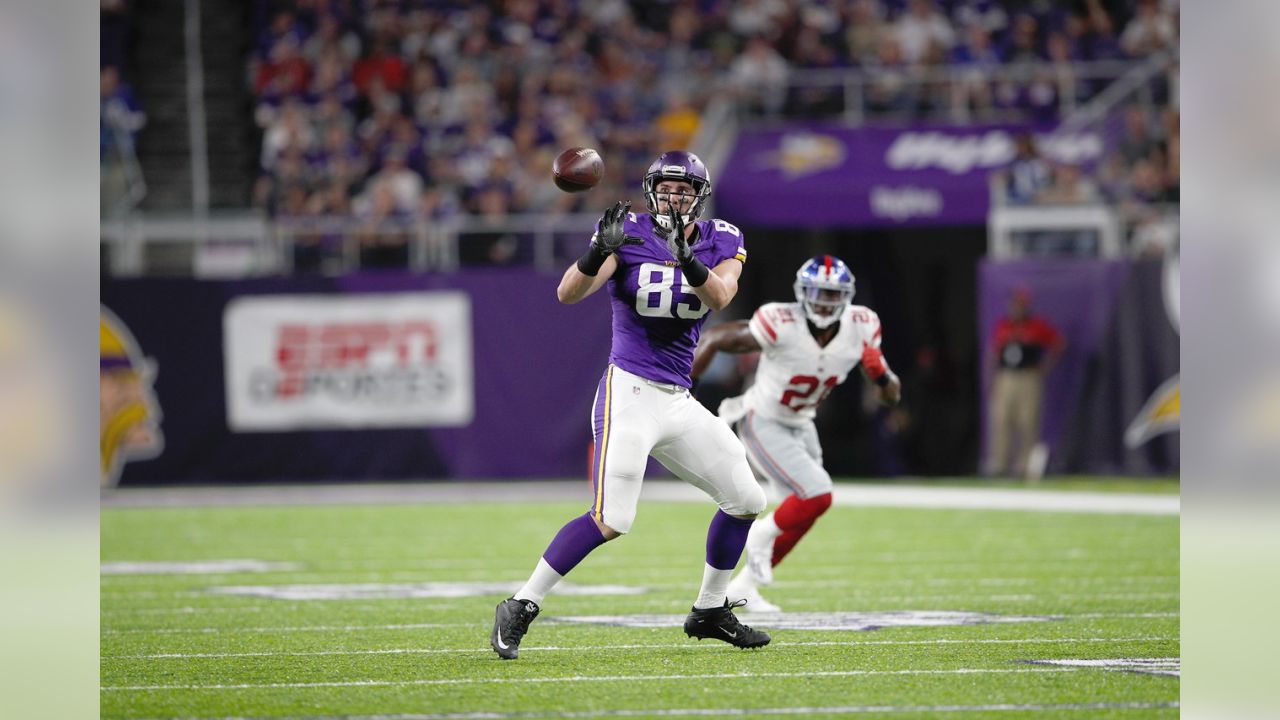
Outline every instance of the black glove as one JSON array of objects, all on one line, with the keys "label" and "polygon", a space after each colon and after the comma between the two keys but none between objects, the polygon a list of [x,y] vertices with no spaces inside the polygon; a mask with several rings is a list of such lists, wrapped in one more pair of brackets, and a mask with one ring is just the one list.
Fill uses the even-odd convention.
[{"label": "black glove", "polygon": [[607,210],[597,224],[597,230],[591,242],[592,247],[598,252],[606,256],[613,253],[624,244],[643,244],[642,238],[624,235],[624,220],[631,207],[630,201],[619,201],[611,208]]},{"label": "black glove", "polygon": [[705,283],[709,274],[709,270],[704,263],[695,256],[685,236],[685,228],[682,217],[673,205],[669,205],[668,216],[671,226],[667,233],[666,238],[667,247],[680,266],[684,274],[687,284],[692,287],[699,287]]},{"label": "black glove", "polygon": [[643,238],[624,235],[624,220],[632,205],[629,201],[620,201],[607,210],[598,222],[596,231],[591,240],[587,251],[577,262],[578,269],[583,273],[590,276],[596,275],[606,259],[610,255],[623,245],[634,245],[643,244]]},{"label": "black glove", "polygon": [[678,263],[685,265],[694,257],[685,235],[685,228],[682,216],[676,209],[674,205],[669,205],[668,214],[670,225],[665,239],[669,250]]}]

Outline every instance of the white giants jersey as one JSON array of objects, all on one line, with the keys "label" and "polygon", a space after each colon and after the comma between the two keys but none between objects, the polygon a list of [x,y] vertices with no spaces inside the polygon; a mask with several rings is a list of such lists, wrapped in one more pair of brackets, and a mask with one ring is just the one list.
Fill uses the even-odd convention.
[{"label": "white giants jersey", "polygon": [[821,347],[810,332],[802,306],[798,303],[770,303],[759,308],[749,322],[750,330],[762,349],[754,383],[744,396],[746,410],[787,425],[802,426],[814,418],[818,404],[859,364],[865,346],[879,347],[881,343],[881,328],[878,314],[866,307],[852,304],[844,310],[835,335],[825,347]]}]

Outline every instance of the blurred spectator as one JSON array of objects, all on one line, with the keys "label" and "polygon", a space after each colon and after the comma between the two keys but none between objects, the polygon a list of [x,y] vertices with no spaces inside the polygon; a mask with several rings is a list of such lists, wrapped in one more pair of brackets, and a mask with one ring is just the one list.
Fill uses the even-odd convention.
[{"label": "blurred spectator", "polygon": [[659,153],[669,149],[690,149],[690,144],[700,124],[699,114],[690,103],[688,95],[682,91],[672,91],[667,95],[666,104],[662,113],[656,120],[657,135],[649,148],[649,154],[655,154],[655,150]]},{"label": "blurred spectator", "polygon": [[286,149],[293,149],[305,152],[310,149],[315,141],[315,136],[311,125],[308,121],[305,106],[298,100],[292,98],[286,101],[264,132],[262,144],[262,154],[260,160],[262,167],[270,170],[276,165],[277,159]]},{"label": "blurred spectator", "polygon": [[1125,54],[1119,41],[1115,36],[1114,27],[1111,17],[1099,0],[1086,0],[1088,29],[1084,37],[1087,58],[1094,60],[1116,60],[1125,58]]},{"label": "blurred spectator", "polygon": [[103,217],[115,216],[127,210],[130,194],[130,180],[128,164],[134,161],[134,146],[136,134],[145,126],[146,119],[129,85],[121,80],[118,68],[109,65],[100,68],[100,212]]},{"label": "blurred spectator", "polygon": [[407,80],[407,68],[403,59],[391,47],[389,40],[379,38],[374,44],[370,54],[356,61],[352,73],[353,81],[358,92],[368,97],[373,89],[373,82],[375,78],[381,81],[381,87],[391,92],[396,93],[402,90]]},{"label": "blurred spectator", "polygon": [[972,23],[966,27],[963,41],[954,48],[951,55],[951,63],[959,68],[957,92],[961,103],[970,110],[981,113],[990,110],[993,104],[991,79],[1001,64],[1000,56],[992,45],[989,31],[985,25],[978,23]]},{"label": "blurred spectator", "polygon": [[911,65],[923,64],[932,50],[944,53],[950,50],[955,40],[955,33],[946,17],[938,11],[933,0],[909,0],[907,12],[903,14],[893,26],[893,33],[896,38],[904,60]]},{"label": "blurred spectator", "polygon": [[1015,156],[1010,164],[1003,172],[1005,189],[1009,202],[1015,204],[1023,204],[1035,202],[1045,188],[1050,184],[1051,176],[1049,166],[1038,153],[1033,136],[1029,133],[1020,133],[1015,138]]},{"label": "blurred spectator", "polygon": [[877,113],[899,114],[913,111],[917,105],[918,87],[911,82],[912,76],[906,62],[901,53],[900,43],[892,34],[881,37],[878,53],[872,68],[872,79],[866,90],[866,100],[867,108]]},{"label": "blurred spectator", "polygon": [[772,37],[783,18],[792,11],[783,0],[739,0],[732,4],[728,19],[728,28],[740,37]]},{"label": "blurred spectator", "polygon": [[1031,312],[1031,290],[1024,286],[1016,289],[1011,296],[1007,314],[998,321],[991,337],[987,355],[988,374],[992,379],[989,407],[988,447],[986,473],[990,475],[1026,476],[1031,449],[1040,442],[1044,379],[1052,370],[1065,348],[1065,339],[1049,321]]},{"label": "blurred spectator", "polygon": [[846,6],[844,37],[848,59],[852,64],[867,66],[874,64],[880,52],[881,38],[887,34],[882,11],[876,0],[854,0]]},{"label": "blurred spectator", "polygon": [[1008,26],[1008,15],[1000,0],[959,0],[953,7],[952,13],[955,26],[963,28],[981,27],[988,35],[1002,34]]},{"label": "blurred spectator", "polygon": [[1140,213],[1134,224],[1129,244],[1131,256],[1140,259],[1157,259],[1177,254],[1179,242],[1179,227],[1177,213],[1163,213],[1144,208]]},{"label": "blurred spectator", "polygon": [[356,239],[358,243],[360,266],[370,268],[395,267],[406,267],[408,260],[408,239],[407,214],[398,208],[395,192],[390,183],[384,179],[370,184],[368,192],[353,204],[358,224]]},{"label": "blurred spectator", "polygon": [[1127,163],[1132,164],[1149,155],[1156,145],[1156,141],[1151,129],[1148,116],[1145,109],[1137,105],[1131,105],[1124,110],[1124,124],[1123,135],[1118,144],[1118,151]]},{"label": "blurred spectator", "polygon": [[420,175],[406,166],[406,149],[397,146],[389,150],[384,158],[381,169],[370,178],[370,185],[376,188],[384,188],[390,192],[396,212],[407,215],[414,212],[418,204],[423,188],[423,181]]},{"label": "blurred spectator", "polygon": [[746,46],[730,68],[731,85],[750,110],[768,115],[775,115],[780,112],[786,98],[789,69],[787,63],[763,36],[754,36],[749,39]]},{"label": "blurred spectator", "polygon": [[1081,204],[1097,202],[1101,197],[1094,181],[1084,178],[1079,167],[1071,164],[1059,164],[1053,168],[1051,182],[1037,194],[1036,200],[1037,204],[1054,205]]},{"label": "blurred spectator", "polygon": [[1157,0],[1138,0],[1137,12],[1125,28],[1120,39],[1121,46],[1130,56],[1143,57],[1175,46],[1177,42],[1177,33],[1173,19],[1160,5]]},{"label": "blurred spectator", "polygon": [[307,89],[311,74],[311,67],[307,61],[300,53],[297,39],[290,34],[277,40],[271,49],[266,61],[259,65],[255,74],[254,91],[260,98],[282,98],[300,95]]}]

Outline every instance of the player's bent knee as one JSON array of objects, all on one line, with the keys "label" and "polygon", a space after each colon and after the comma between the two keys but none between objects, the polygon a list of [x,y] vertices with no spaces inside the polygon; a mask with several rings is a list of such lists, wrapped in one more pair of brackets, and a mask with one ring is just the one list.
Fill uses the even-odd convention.
[{"label": "player's bent knee", "polygon": [[746,488],[734,502],[728,503],[720,508],[726,513],[738,517],[755,517],[764,510],[767,504],[767,498],[763,489],[753,481],[752,487]]},{"label": "player's bent knee", "polygon": [[614,539],[629,532],[633,518],[611,518],[607,524],[593,515],[592,517],[597,527],[606,541]]}]

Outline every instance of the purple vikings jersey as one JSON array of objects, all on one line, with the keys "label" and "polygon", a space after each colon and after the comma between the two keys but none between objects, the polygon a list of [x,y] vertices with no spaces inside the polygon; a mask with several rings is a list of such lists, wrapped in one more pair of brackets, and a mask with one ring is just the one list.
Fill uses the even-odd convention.
[{"label": "purple vikings jersey", "polygon": [[[628,213],[624,223],[624,234],[644,239],[643,245],[624,245],[615,252],[619,266],[606,285],[611,296],[613,336],[610,363],[633,374],[657,382],[691,387],[690,370],[701,327],[710,309],[685,284],[682,272],[648,213]],[[741,231],[733,225],[718,219],[698,221],[692,251],[710,269],[726,259],[733,258],[745,263],[746,252]]]}]

